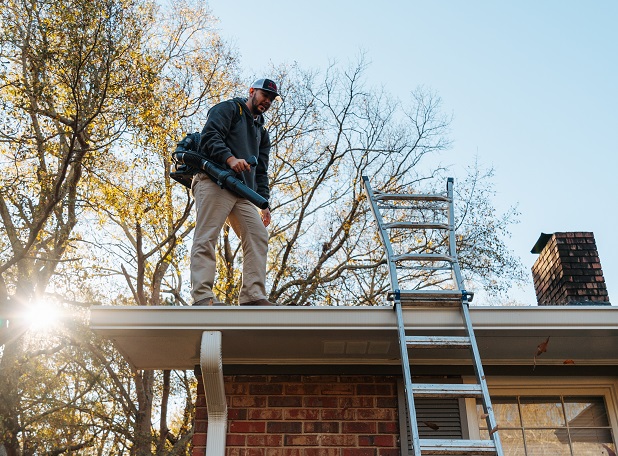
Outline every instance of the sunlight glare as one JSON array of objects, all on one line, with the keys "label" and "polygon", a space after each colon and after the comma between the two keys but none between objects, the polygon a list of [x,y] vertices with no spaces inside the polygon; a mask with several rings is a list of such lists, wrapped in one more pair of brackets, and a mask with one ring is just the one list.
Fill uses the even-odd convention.
[{"label": "sunlight glare", "polygon": [[34,302],[29,307],[26,316],[30,329],[37,331],[44,331],[53,328],[60,320],[60,310],[55,304],[48,302]]}]

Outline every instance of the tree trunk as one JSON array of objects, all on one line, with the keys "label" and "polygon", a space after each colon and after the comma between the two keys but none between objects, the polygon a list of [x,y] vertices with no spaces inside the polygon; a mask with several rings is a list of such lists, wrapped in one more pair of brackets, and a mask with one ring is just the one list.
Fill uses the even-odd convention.
[{"label": "tree trunk", "polygon": [[6,343],[0,361],[0,424],[2,433],[0,436],[2,440],[4,453],[8,456],[18,456],[21,452],[18,436],[20,431],[19,421],[18,417],[19,413],[19,396],[18,383],[20,376],[19,360],[23,350],[20,338],[18,334],[20,326],[11,324],[10,328],[7,332],[9,337],[15,338],[14,340]]},{"label": "tree trunk", "polygon": [[134,377],[138,399],[138,409],[135,421],[135,442],[131,453],[137,456],[152,456],[152,446],[153,440],[151,428],[152,417],[153,395],[154,371],[150,370],[137,371]]}]

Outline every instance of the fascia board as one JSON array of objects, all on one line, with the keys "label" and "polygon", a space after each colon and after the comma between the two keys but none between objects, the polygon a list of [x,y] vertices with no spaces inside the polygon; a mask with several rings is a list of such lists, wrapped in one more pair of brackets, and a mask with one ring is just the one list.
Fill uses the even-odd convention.
[{"label": "fascia board", "polygon": [[[192,367],[199,358],[199,341],[203,331],[221,331],[223,335],[223,354],[225,363],[320,364],[396,364],[397,353],[396,320],[392,307],[276,307],[270,308],[210,307],[206,308],[174,307],[97,306],[91,309],[90,327],[101,336],[113,340],[116,346],[135,367],[158,369],[183,369]],[[578,362],[605,365],[615,363],[618,358],[618,307],[610,306],[572,307],[471,307],[471,316],[484,362],[497,364],[528,363],[537,345],[548,336],[552,337],[551,353],[544,356],[543,361],[560,364],[565,358],[576,358]],[[438,333],[455,334],[461,331],[462,323],[459,308],[404,308],[404,320],[409,331],[429,335]],[[431,363],[437,356],[421,355],[414,360],[419,363]],[[461,363],[461,356],[454,355],[447,363]],[[335,353],[339,346],[343,353]]]}]

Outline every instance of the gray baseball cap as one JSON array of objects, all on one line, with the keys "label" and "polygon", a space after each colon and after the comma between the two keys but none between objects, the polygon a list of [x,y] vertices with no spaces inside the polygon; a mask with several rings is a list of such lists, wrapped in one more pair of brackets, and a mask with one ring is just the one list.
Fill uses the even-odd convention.
[{"label": "gray baseball cap", "polygon": [[275,82],[269,79],[258,79],[250,86],[251,88],[260,89],[274,94],[278,97],[280,97],[277,86]]}]

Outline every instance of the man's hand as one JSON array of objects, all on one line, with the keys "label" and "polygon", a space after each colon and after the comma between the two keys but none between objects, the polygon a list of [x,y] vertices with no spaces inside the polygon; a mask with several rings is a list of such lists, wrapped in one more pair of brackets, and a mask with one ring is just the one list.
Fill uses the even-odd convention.
[{"label": "man's hand", "polygon": [[251,167],[247,162],[247,161],[243,159],[239,159],[235,157],[230,157],[226,160],[226,164],[235,172],[240,173],[244,171],[248,171],[252,168]]},{"label": "man's hand", "polygon": [[269,226],[269,225],[271,221],[271,214],[269,209],[267,207],[266,209],[260,210],[261,218],[265,227]]}]

